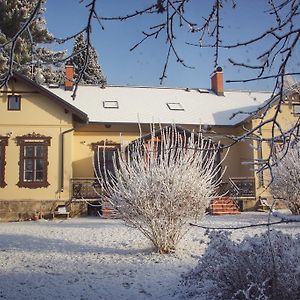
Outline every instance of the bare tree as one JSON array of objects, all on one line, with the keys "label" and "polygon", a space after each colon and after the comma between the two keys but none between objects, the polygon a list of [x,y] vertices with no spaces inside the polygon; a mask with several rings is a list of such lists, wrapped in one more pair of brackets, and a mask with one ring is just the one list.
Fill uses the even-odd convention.
[{"label": "bare tree", "polygon": [[289,148],[287,155],[280,160],[277,165],[273,167],[273,173],[274,177],[272,182],[270,186],[270,191],[275,199],[279,199],[285,202],[293,214],[300,215],[300,150],[299,145],[295,145]]},{"label": "bare tree", "polygon": [[119,213],[121,218],[142,232],[145,237],[149,239],[160,253],[167,253],[175,251],[176,245],[187,231],[189,218],[200,219],[204,214],[211,199],[216,196],[218,186],[221,180],[220,173],[220,163],[216,165],[216,158],[218,151],[218,145],[214,145],[211,140],[207,140],[193,134],[189,137],[177,131],[175,127],[168,127],[161,130],[161,136],[157,137],[153,129],[149,141],[139,139],[120,151],[114,159],[114,172],[109,173],[105,170],[98,170],[99,180],[103,190],[102,198],[110,202]]}]

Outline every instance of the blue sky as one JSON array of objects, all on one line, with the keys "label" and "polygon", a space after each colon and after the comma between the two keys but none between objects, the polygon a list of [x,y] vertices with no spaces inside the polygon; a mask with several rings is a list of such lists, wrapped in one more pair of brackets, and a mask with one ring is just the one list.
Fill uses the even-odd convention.
[{"label": "blue sky", "polygon": [[[104,30],[95,22],[93,27],[92,38],[93,43],[98,53],[100,63],[108,80],[109,84],[158,86],[167,52],[165,35],[155,40],[149,40],[133,51],[128,50],[143,37],[142,32],[161,21],[162,15],[154,15],[137,17],[128,21],[109,21],[103,22]],[[198,38],[197,34],[190,34],[185,26],[177,33],[176,45],[178,52],[187,64],[194,67],[194,69],[187,69],[182,66],[172,57],[163,85],[173,87],[210,87],[210,75],[213,70],[213,50],[209,48],[200,48],[186,45],[186,42],[197,42]],[[239,0],[237,9],[231,10],[231,1],[228,1],[223,13],[224,29],[222,33],[223,40],[229,43],[239,41],[253,37],[271,26],[270,19],[266,17],[264,12],[267,7],[265,0]],[[71,35],[80,30],[87,20],[88,12],[84,5],[90,2],[86,0],[80,4],[78,0],[48,0],[46,7],[46,21],[50,32],[59,37]],[[251,77],[253,73],[242,68],[234,67],[227,61],[229,57],[238,61],[253,62],[258,53],[267,45],[268,41],[257,46],[228,51],[222,49],[219,64],[223,67],[225,79],[238,79]],[[115,16],[124,15],[146,6],[154,1],[146,0],[97,0],[97,10],[100,16]],[[208,0],[204,1],[192,0],[187,10],[188,17],[200,24],[202,16],[206,16],[212,1]],[[225,89],[268,90],[273,88],[273,81],[261,81],[244,84],[225,84]],[[74,43],[70,42],[59,48],[71,51]]]}]

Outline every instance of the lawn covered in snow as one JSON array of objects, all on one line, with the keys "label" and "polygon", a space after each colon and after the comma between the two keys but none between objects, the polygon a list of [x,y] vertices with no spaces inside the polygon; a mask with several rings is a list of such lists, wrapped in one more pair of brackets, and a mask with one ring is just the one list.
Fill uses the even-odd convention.
[{"label": "lawn covered in snow", "polygon": [[[43,220],[33,222],[0,223],[0,299],[166,299],[182,299],[185,287],[181,285],[181,276],[196,266],[199,256],[205,252],[207,240],[204,229],[192,227],[179,245],[176,254],[161,255],[154,252],[150,243],[135,229],[127,226],[120,220],[112,220],[96,218],[79,218],[75,219],[47,221]],[[211,226],[237,226],[267,222],[268,213],[243,213],[235,216],[206,216],[200,225]],[[241,240],[247,235],[253,235],[265,231],[267,227],[257,227],[241,230],[235,230],[232,234],[232,239]],[[300,233],[300,223],[291,223],[271,226],[290,234]],[[273,216],[270,221],[278,221]]]}]

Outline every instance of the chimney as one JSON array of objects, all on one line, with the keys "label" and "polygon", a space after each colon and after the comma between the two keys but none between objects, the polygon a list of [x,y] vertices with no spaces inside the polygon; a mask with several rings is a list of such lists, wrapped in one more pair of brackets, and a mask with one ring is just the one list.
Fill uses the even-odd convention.
[{"label": "chimney", "polygon": [[213,73],[211,77],[211,90],[216,94],[219,96],[224,96],[224,92],[223,75],[223,70],[221,67],[217,67]]},{"label": "chimney", "polygon": [[69,64],[65,65],[65,90],[72,90],[73,88],[74,72],[74,66],[72,64]]}]

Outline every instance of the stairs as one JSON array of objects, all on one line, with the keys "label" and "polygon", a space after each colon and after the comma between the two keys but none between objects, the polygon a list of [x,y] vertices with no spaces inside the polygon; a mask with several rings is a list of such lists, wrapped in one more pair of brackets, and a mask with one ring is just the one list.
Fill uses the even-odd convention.
[{"label": "stairs", "polygon": [[119,216],[117,210],[113,208],[111,204],[107,201],[103,201],[102,205],[101,214],[103,218],[109,219],[118,218]]},{"label": "stairs", "polygon": [[214,215],[236,214],[240,214],[240,213],[239,209],[232,198],[228,197],[223,197],[219,198],[213,199],[210,205],[210,213]]}]

